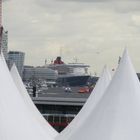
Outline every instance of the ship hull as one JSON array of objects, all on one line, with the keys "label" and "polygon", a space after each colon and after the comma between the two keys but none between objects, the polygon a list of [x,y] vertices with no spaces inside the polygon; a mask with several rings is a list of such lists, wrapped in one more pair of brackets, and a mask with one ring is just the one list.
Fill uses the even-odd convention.
[{"label": "ship hull", "polygon": [[90,77],[89,75],[84,75],[82,76],[67,76],[63,77],[65,76],[58,77],[57,81],[57,85],[60,86],[83,86],[87,85],[87,82]]}]

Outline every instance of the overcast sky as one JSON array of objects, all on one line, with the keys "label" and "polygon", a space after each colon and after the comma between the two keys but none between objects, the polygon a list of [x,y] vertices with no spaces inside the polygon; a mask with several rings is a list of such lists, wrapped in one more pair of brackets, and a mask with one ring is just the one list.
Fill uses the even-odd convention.
[{"label": "overcast sky", "polygon": [[26,59],[25,64],[32,65],[43,65],[46,58],[49,62],[61,53],[64,61],[67,62],[74,62],[74,59],[77,58],[79,62],[83,62],[90,65],[92,73],[96,72],[99,74],[105,64],[107,64],[111,70],[117,66],[118,57],[123,54],[122,53],[125,47],[127,46],[130,55],[137,72],[140,72],[140,8],[140,4],[139,0],[5,0],[3,4],[3,24],[5,29],[9,31],[9,50],[15,50],[24,51],[26,54]]}]

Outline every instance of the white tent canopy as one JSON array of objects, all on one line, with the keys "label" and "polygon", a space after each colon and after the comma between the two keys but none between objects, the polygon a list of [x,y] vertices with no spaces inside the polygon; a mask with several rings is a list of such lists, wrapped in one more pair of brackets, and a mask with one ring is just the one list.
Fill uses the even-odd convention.
[{"label": "white tent canopy", "polygon": [[86,122],[81,125],[74,134],[70,136],[67,140],[140,140],[140,88],[140,84],[136,74],[129,57],[127,51],[125,50],[119,66],[110,84],[105,93],[99,102],[96,106],[96,108],[92,111],[91,115],[87,118]]},{"label": "white tent canopy", "polygon": [[95,107],[98,102],[103,95],[106,89],[110,82],[111,78],[111,76],[106,66],[105,66],[101,75],[95,87],[87,101],[81,110],[71,123],[56,137],[57,140],[65,140],[66,138],[68,139],[72,134],[73,136],[73,133],[79,129],[80,125],[87,121],[88,116],[90,116],[92,111]]},{"label": "white tent canopy", "polygon": [[43,130],[41,125],[37,123],[36,124],[36,119],[32,116],[24,101],[19,93],[19,92],[12,79],[8,69],[1,55],[0,56],[0,92],[1,90],[0,97],[0,139],[3,140],[53,140],[50,136],[49,132],[47,133]]},{"label": "white tent canopy", "polygon": [[19,74],[15,64],[13,64],[13,65],[10,72],[15,83],[19,91],[19,92],[28,108],[29,108],[29,110],[35,118],[37,120],[37,124],[38,122],[46,132],[47,133],[49,133],[51,137],[54,137],[52,138],[57,137],[55,136],[59,133],[57,132],[56,131],[51,125],[50,127],[50,124],[46,121],[38,110],[35,106],[30,97],[25,87]]}]

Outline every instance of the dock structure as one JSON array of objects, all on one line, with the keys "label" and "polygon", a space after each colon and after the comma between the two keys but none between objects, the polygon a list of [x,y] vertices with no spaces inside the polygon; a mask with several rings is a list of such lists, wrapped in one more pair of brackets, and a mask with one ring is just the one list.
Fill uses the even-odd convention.
[{"label": "dock structure", "polygon": [[61,131],[69,124],[81,109],[82,107],[85,103],[90,94],[86,94],[74,93],[64,93],[66,92],[60,93],[58,93],[54,92],[56,93],[51,93],[39,94],[38,97],[31,97],[34,103],[39,110],[47,121],[58,131],[60,132]]}]

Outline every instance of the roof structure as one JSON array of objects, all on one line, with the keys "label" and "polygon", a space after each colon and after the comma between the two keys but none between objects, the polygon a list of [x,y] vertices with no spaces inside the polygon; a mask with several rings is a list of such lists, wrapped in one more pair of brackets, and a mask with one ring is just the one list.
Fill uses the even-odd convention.
[{"label": "roof structure", "polygon": [[85,122],[81,124],[77,130],[70,136],[68,136],[67,140],[133,140],[139,140],[140,138],[140,131],[139,133],[140,127],[140,85],[139,81],[128,54],[127,50],[125,50],[119,66],[112,80],[105,93],[100,100],[94,109],[91,113],[87,118]]},{"label": "roof structure", "polygon": [[81,110],[71,123],[56,137],[57,140],[65,140],[66,136],[68,138],[76,132],[80,128],[81,124],[82,124],[87,121],[88,116],[92,115],[92,111],[96,106],[96,105],[99,101],[103,95],[105,91],[111,80],[111,76],[106,66],[105,66],[101,75],[95,87],[87,101]]},{"label": "roof structure", "polygon": [[55,138],[54,137],[59,133],[55,131],[57,130],[54,130],[54,129],[43,117],[34,104],[29,95],[25,87],[19,74],[15,64],[14,63],[10,71],[10,72],[15,83],[22,97],[25,102],[26,105],[27,103],[27,106],[29,109],[33,116],[34,117],[36,117],[37,123],[41,123],[40,124],[43,128],[43,130],[44,128],[47,134],[48,132],[51,136],[51,137]]},{"label": "roof structure", "polygon": [[0,139],[3,140],[47,140],[53,140],[53,138],[51,138],[50,134],[45,132],[40,124],[36,123],[36,119],[31,114],[25,102],[19,93],[19,92],[13,81],[9,71],[3,58],[1,54],[0,57],[0,91],[1,89],[0,96]]},{"label": "roof structure", "polygon": [[23,99],[25,103],[29,109],[33,116],[34,117],[36,118],[37,122],[38,123],[42,126],[45,131],[50,134],[52,138],[57,137],[55,136],[59,133],[55,131],[57,130],[54,130],[54,129],[43,117],[34,104],[31,99],[25,87],[19,74],[15,64],[14,63],[10,71],[12,77],[19,91],[19,92]]},{"label": "roof structure", "polygon": [[[106,67],[105,68],[92,93],[84,106],[80,112],[68,127],[59,135],[55,139],[58,140],[139,140],[140,138],[140,83],[137,76],[130,59],[127,50],[125,50],[123,56],[111,82],[110,81],[110,75]],[[0,91],[1,89],[0,98],[0,140],[53,140],[57,134],[43,119],[33,104],[18,74],[15,65],[12,69],[10,74],[2,54],[0,56]],[[11,73],[13,77],[12,80]]]}]

